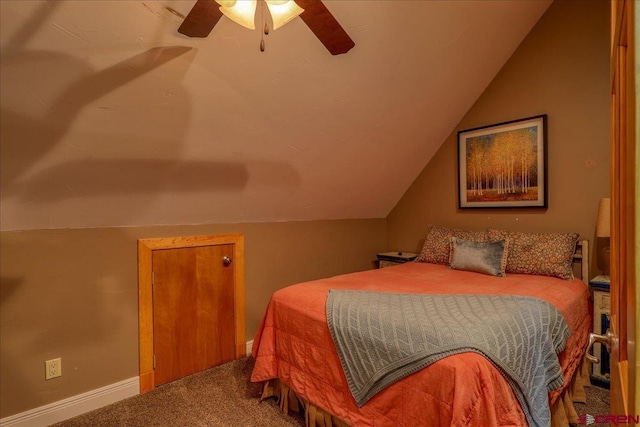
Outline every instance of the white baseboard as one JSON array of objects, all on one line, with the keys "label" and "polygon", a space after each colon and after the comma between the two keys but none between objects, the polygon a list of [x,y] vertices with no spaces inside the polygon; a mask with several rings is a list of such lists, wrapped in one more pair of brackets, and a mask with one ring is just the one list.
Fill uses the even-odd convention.
[{"label": "white baseboard", "polygon": [[135,377],[59,401],[11,416],[0,419],[0,427],[44,427],[62,421],[69,419],[82,414],[139,394],[140,390],[139,377]]},{"label": "white baseboard", "polygon": [[[66,420],[85,413],[139,394],[140,387],[139,382],[139,377],[134,377],[129,379],[59,401],[14,415],[0,419],[0,427],[45,427],[58,422]],[[253,346],[253,340],[246,342],[246,355],[250,356]]]}]

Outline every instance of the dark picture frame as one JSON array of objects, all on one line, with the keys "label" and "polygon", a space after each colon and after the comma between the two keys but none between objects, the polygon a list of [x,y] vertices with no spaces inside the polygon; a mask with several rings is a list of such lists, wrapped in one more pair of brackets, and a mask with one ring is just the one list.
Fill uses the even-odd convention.
[{"label": "dark picture frame", "polygon": [[547,208],[548,185],[547,180],[547,114],[530,117],[471,129],[458,131],[458,205],[460,209],[477,208]]}]

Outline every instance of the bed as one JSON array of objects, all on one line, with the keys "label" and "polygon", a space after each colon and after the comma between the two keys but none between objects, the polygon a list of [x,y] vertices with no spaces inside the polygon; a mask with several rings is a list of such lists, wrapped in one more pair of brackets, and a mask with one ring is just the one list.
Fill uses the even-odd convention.
[{"label": "bed", "polygon": [[[343,368],[343,354],[339,355],[328,322],[327,303],[329,292],[348,291],[405,295],[418,294],[422,297],[457,295],[502,296],[534,299],[550,304],[562,314],[569,332],[557,357],[562,377],[548,394],[548,409],[551,421],[545,420],[542,425],[567,425],[578,420],[571,402],[583,400],[582,383],[588,376],[583,358],[590,328],[587,280],[587,241],[578,242],[577,235],[516,233],[499,230],[472,232],[430,226],[419,260],[387,268],[360,272],[302,283],[274,292],[255,338],[252,353],[256,363],[250,380],[264,383],[263,398],[277,396],[283,411],[299,410],[304,414],[307,426],[525,426],[531,424],[530,414],[522,410],[521,399],[502,369],[480,352],[464,351],[442,358],[385,386],[363,403],[357,403]],[[477,272],[475,266],[468,267],[468,259],[456,254],[468,254],[453,242],[468,245],[502,242],[504,250],[499,261],[502,276]],[[581,261],[584,281],[573,276],[572,261]],[[557,268],[547,271],[548,265],[555,263]]]}]

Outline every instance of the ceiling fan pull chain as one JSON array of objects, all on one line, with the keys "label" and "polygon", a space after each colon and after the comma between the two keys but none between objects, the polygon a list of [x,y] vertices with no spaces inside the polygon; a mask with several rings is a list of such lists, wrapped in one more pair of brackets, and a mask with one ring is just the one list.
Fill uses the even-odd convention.
[{"label": "ceiling fan pull chain", "polygon": [[269,29],[267,24],[264,20],[264,2],[263,0],[260,4],[260,10],[261,22],[264,24],[263,29],[261,36],[260,47],[260,51],[263,52],[265,51],[265,47],[264,36],[269,34]]}]

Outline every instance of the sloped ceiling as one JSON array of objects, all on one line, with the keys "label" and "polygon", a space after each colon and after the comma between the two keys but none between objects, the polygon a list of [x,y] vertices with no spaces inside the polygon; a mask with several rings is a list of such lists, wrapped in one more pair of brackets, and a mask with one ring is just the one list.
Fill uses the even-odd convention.
[{"label": "sloped ceiling", "polygon": [[384,218],[548,7],[551,1],[400,1],[328,0],[324,2],[357,45],[345,55],[331,56],[299,18],[266,36],[266,52],[259,52],[260,32],[248,30],[223,17],[207,39],[189,39],[176,31],[195,1],[5,1],[0,1],[1,73],[1,228],[5,230],[168,224],[225,223],[355,218]]}]

